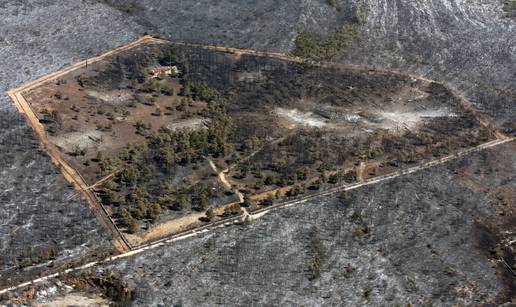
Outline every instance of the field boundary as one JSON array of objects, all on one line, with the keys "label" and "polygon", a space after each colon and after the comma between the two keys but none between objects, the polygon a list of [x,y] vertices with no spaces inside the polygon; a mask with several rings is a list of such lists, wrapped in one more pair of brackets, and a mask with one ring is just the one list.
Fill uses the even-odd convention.
[{"label": "field boundary", "polygon": [[[134,248],[117,226],[105,207],[91,190],[82,175],[62,158],[58,149],[49,141],[44,127],[40,122],[32,106],[23,98],[23,93],[44,84],[55,80],[64,75],[91,64],[104,60],[104,59],[146,43],[159,43],[193,47],[223,52],[239,56],[245,55],[276,58],[281,60],[300,63],[306,63],[304,59],[286,54],[274,52],[259,51],[210,45],[189,44],[172,42],[164,39],[146,35],[132,42],[107,52],[101,55],[81,61],[66,67],[59,71],[41,77],[20,87],[7,92],[14,102],[18,111],[24,115],[31,125],[41,143],[55,164],[59,165],[65,178],[78,189],[80,193],[84,193],[90,206],[100,221],[112,234],[115,246],[119,251],[123,252]],[[423,81],[442,85],[454,95],[459,98],[463,106],[468,110],[472,111],[479,122],[495,133],[497,139],[503,139],[507,137],[499,132],[490,119],[480,114],[472,104],[465,98],[457,93],[446,85],[423,77],[397,71],[376,69],[367,66],[326,62],[314,63],[310,64],[328,68],[337,68],[374,74],[398,75],[418,79]]]},{"label": "field boundary", "polygon": [[40,122],[35,112],[30,103],[24,98],[23,93],[49,82],[57,80],[60,77],[90,64],[90,65],[103,60],[109,57],[149,42],[162,42],[150,36],[144,36],[135,41],[117,48],[98,56],[75,63],[61,70],[44,76],[15,89],[9,90],[7,93],[13,101],[17,109],[28,121],[41,145],[50,157],[53,163],[60,166],[63,175],[68,182],[74,185],[77,190],[85,196],[89,206],[101,224],[111,233],[114,247],[120,252],[126,252],[133,248],[118,227],[105,207],[100,201],[95,193],[91,191],[88,185],[80,173],[62,158],[61,154],[54,144],[49,141],[45,128]]},{"label": "field boundary", "polygon": [[[140,38],[135,41],[112,50],[98,56],[81,61],[66,67],[59,71],[46,75],[15,89],[10,90],[6,93],[11,97],[17,109],[31,125],[41,145],[49,155],[53,163],[59,166],[66,180],[75,186],[79,193],[84,194],[89,206],[101,224],[111,232],[114,246],[122,254],[63,271],[67,273],[132,255],[166,244],[229,225],[259,218],[270,211],[306,202],[307,200],[339,192],[345,190],[350,190],[388,180],[445,163],[471,153],[515,140],[500,132],[490,118],[480,113],[471,102],[445,84],[419,76],[394,70],[383,70],[361,65],[343,64],[324,62],[312,64],[327,68],[335,68],[374,74],[398,75],[441,85],[458,98],[466,109],[472,112],[480,123],[494,132],[496,139],[477,146],[468,148],[448,156],[431,160],[416,166],[351,184],[342,184],[308,195],[289,200],[256,210],[250,214],[246,213],[228,218],[224,218],[218,221],[164,237],[157,240],[143,243],[136,246],[131,245],[123,233],[117,226],[115,222],[105,207],[78,171],[65,161],[56,146],[50,142],[44,127],[40,122],[30,103],[24,98],[23,93],[49,82],[56,80],[62,76],[90,64],[98,62],[117,54],[131,49],[146,43],[164,43],[209,49],[239,55],[269,57],[292,62],[305,63],[303,59],[286,54],[216,46],[176,43],[147,35]],[[41,281],[44,279],[37,279],[12,288],[1,290],[0,294],[35,282]],[[58,276],[63,273],[50,274],[47,279]]]}]

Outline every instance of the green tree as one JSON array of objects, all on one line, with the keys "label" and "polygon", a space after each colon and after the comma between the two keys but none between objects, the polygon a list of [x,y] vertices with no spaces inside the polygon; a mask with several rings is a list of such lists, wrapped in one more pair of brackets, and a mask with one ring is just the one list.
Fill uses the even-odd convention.
[{"label": "green tree", "polygon": [[271,185],[276,183],[277,181],[277,176],[274,174],[270,174],[266,176],[265,181],[264,180],[265,185]]},{"label": "green tree", "polygon": [[261,180],[257,180],[255,183],[255,189],[259,190],[260,189],[264,186],[264,182]]},{"label": "green tree", "polygon": [[328,182],[331,184],[335,184],[341,181],[342,177],[339,171],[335,173],[331,174],[328,179]]},{"label": "green tree", "polygon": [[177,200],[177,204],[182,208],[185,208],[190,202],[190,198],[188,194],[184,193],[179,193],[176,200]]},{"label": "green tree", "polygon": [[223,215],[225,216],[238,215],[242,213],[242,209],[241,209],[240,205],[235,203],[227,206],[224,208],[224,212]]},{"label": "green tree", "polygon": [[199,205],[201,209],[204,209],[208,207],[209,205],[209,195],[205,192],[203,190],[203,193],[201,193],[200,198]]},{"label": "green tree", "polygon": [[97,151],[96,155],[94,159],[91,159],[95,162],[99,162],[102,161],[103,157],[103,155],[101,151]]},{"label": "green tree", "polygon": [[128,227],[129,231],[131,234],[135,234],[139,232],[140,228],[140,224],[139,223],[136,219],[132,218],[129,220]]},{"label": "green tree", "polygon": [[213,209],[211,208],[207,210],[206,213],[206,217],[211,220],[215,217],[215,214]]},{"label": "green tree", "polygon": [[162,209],[159,203],[154,203],[148,208],[147,213],[147,218],[148,218],[153,222],[155,222],[158,218],[160,215],[162,211]]},{"label": "green tree", "polygon": [[344,180],[349,183],[353,182],[357,180],[357,174],[355,170],[350,170],[344,174]]},{"label": "green tree", "polygon": [[347,191],[345,190],[344,190],[340,192],[338,196],[338,201],[339,199],[340,204],[344,205],[348,205],[350,202],[350,198]]}]

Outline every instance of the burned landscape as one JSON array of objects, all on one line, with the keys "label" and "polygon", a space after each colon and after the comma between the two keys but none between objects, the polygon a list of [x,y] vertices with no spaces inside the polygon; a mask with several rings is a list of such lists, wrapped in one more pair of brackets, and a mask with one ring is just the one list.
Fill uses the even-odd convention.
[{"label": "burned landscape", "polygon": [[[120,175],[118,167],[102,178],[94,144],[100,134],[107,141],[120,123],[111,125],[112,131],[101,131],[93,124],[85,155],[72,156],[79,132],[71,144],[62,138],[57,145],[73,149],[59,151],[59,156],[81,168],[89,155],[91,181],[78,188],[66,181],[48,149],[5,94],[0,99],[0,282],[0,304],[53,306],[106,304],[139,306],[290,305],[514,305],[515,238],[514,203],[514,142],[489,141],[495,138],[516,136],[516,65],[514,0],[398,0],[219,1],[115,0],[7,0],[0,2],[0,89],[4,92],[130,42],[147,33],[157,34],[174,42],[218,46],[210,56],[191,57],[190,78],[217,90],[226,102],[225,113],[245,116],[231,131],[229,145],[243,145],[239,141],[256,132],[259,138],[235,151],[239,162],[208,154],[203,161],[186,167],[176,162],[174,186],[186,186],[199,179],[206,188],[213,182],[216,193],[209,195],[210,212],[196,210],[189,204],[179,211],[174,202],[161,208],[155,220],[152,213],[132,222],[136,235],[117,217],[118,203],[106,207],[131,243],[137,245],[184,229],[177,225],[190,224],[195,229],[126,251],[99,206],[94,207],[87,194],[103,195],[110,179],[117,184]],[[304,75],[314,60],[329,60],[333,66],[310,73],[317,78],[341,80],[359,67],[358,78],[380,81],[373,95],[363,94],[364,102],[349,108],[334,104],[333,97],[285,101],[282,97],[301,97],[288,87],[285,96],[255,89],[264,74],[256,72],[263,61],[280,62],[281,71]],[[410,149],[399,156],[377,151],[385,137],[406,138],[412,143],[419,132],[445,133],[431,126],[442,114],[458,123],[463,107],[455,109],[456,92],[465,98],[476,118],[488,124],[489,135],[481,134],[477,123],[459,133],[450,132],[449,150],[435,144],[410,146],[420,161],[400,163],[397,158],[411,157]],[[297,173],[298,164],[315,156],[296,157],[302,146],[329,146],[323,154],[331,153],[341,131],[348,132],[351,121],[353,138],[374,146],[374,153],[331,155],[327,159],[345,162],[337,167],[342,178],[338,184],[329,183],[333,170],[320,173],[315,163]],[[309,58],[304,64],[265,57],[227,79],[204,72],[215,68],[212,57],[224,58],[232,51],[228,47],[280,52]],[[426,100],[427,109],[414,109],[392,101],[392,109],[368,105],[367,101],[389,106],[382,97],[403,97],[402,90],[412,84],[410,74],[418,75],[416,89],[423,92],[431,88],[424,78],[436,80],[436,93],[454,91],[449,103]],[[87,94],[100,105],[113,98],[114,105],[135,89],[115,90],[108,74],[103,80],[109,82]],[[240,109],[247,104],[229,98],[238,95],[255,102],[252,92],[280,98],[284,106],[271,108],[277,102],[263,101],[267,119],[253,107],[248,113]],[[143,133],[155,133],[167,117],[154,115],[156,107],[138,103],[136,108],[152,126]],[[375,74],[385,70],[404,72],[396,75],[402,84],[392,94],[384,87],[389,82]],[[171,128],[207,130],[206,123],[188,116]],[[249,60],[255,56],[233,52],[222,72],[243,65],[234,59]],[[355,90],[339,86],[335,97],[358,101]],[[92,116],[104,129],[111,121],[104,113]],[[270,90],[282,88],[291,78],[276,78]],[[182,99],[177,93],[169,97],[160,90],[157,105],[168,99]],[[455,148],[471,141],[494,146]],[[144,180],[165,178],[163,174],[151,172]],[[132,142],[147,142],[146,136],[132,135]],[[78,112],[63,106],[62,112],[72,117]],[[148,68],[169,65],[152,61]],[[193,46],[174,45],[174,49],[187,50]],[[103,150],[102,160],[113,154]],[[86,118],[88,107],[77,116]],[[383,123],[378,122],[377,112],[383,114]],[[166,116],[178,123],[177,114]],[[269,79],[275,75],[262,67]],[[237,204],[224,212],[225,204]],[[233,225],[223,229],[210,225]],[[394,170],[393,177],[381,175]],[[285,160],[268,160],[280,155]],[[159,81],[172,83],[168,76]],[[344,116],[356,108],[354,116]],[[395,142],[398,150],[406,145]],[[388,121],[392,115],[400,122]]]},{"label": "burned landscape", "polygon": [[[512,235],[506,231],[514,224],[515,197],[514,192],[515,156],[511,153],[516,149],[514,143],[493,148],[454,162],[380,184],[354,190],[344,199],[338,195],[316,198],[306,204],[270,213],[260,220],[248,224],[217,230],[209,234],[177,243],[173,249],[165,247],[103,265],[101,270],[86,270],[59,281],[72,286],[79,280],[103,279],[116,280],[125,287],[119,293],[130,293],[132,305],[180,305],[187,306],[210,305],[316,305],[333,306],[345,302],[351,305],[464,305],[497,305],[511,300],[515,293],[513,277],[500,261],[501,256],[512,266],[515,257],[505,245]],[[57,297],[91,292],[102,296],[108,287],[95,286],[90,288],[76,287],[72,290],[61,287]],[[38,294],[56,286],[54,281],[35,288]],[[38,303],[53,302],[53,297],[40,296]],[[110,300],[121,303],[125,297],[117,296]]]},{"label": "burned landscape", "polygon": [[154,40],[82,67],[22,93],[46,131],[48,139],[59,151],[65,162],[78,172],[121,231],[135,245],[233,215],[240,215],[245,207],[251,212],[284,200],[319,191],[337,184],[350,183],[391,173],[493,140],[496,136],[493,127],[481,122],[461,98],[439,83],[393,72],[352,68],[330,63],[317,64],[281,56],[256,55],[249,51],[176,44],[161,40]]}]

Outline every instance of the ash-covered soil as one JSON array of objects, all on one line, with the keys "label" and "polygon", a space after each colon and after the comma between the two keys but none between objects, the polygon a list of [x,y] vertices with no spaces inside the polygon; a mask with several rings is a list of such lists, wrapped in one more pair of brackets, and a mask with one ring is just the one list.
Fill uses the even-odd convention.
[{"label": "ash-covered soil", "polygon": [[[500,190],[514,190],[514,175],[516,170],[515,143],[510,143],[439,167],[406,176],[387,182],[352,191],[344,201],[335,197],[318,199],[305,204],[273,212],[258,220],[242,226],[234,226],[153,250],[91,270],[92,276],[120,276],[133,292],[134,306],[189,306],[280,305],[284,306],[345,305],[397,306],[406,304],[459,305],[500,304],[514,298],[513,278],[507,269],[501,264],[492,249],[493,245],[507,239],[506,231],[514,231],[514,194],[511,199],[501,197]],[[506,262],[514,261],[514,255],[505,255]],[[51,282],[42,288],[51,287]]]},{"label": "ash-covered soil", "polygon": [[[494,190],[502,188],[514,189],[514,176],[516,169],[515,148],[514,143],[502,148],[480,153],[471,158],[388,182],[353,191],[345,205],[336,198],[325,198],[303,205],[275,212],[249,225],[230,228],[125,260],[104,268],[120,273],[134,288],[137,294],[135,305],[182,304],[186,306],[211,305],[364,305],[399,305],[410,303],[418,305],[426,301],[436,305],[468,305],[492,302],[501,303],[511,298],[507,292],[513,279],[503,266],[494,262],[488,247],[477,241],[487,223],[500,225],[514,214],[514,203],[502,206]],[[319,272],[312,267],[312,262],[318,258],[320,262]],[[492,164],[492,168],[478,169],[478,163]],[[489,229],[496,233],[515,230],[512,223],[512,229]],[[471,186],[469,179],[478,182],[479,186]],[[500,216],[499,210],[506,210],[505,216]],[[505,161],[500,167],[494,162]]]},{"label": "ash-covered soil", "polygon": [[394,1],[388,0],[336,0],[336,7],[327,4],[332,1],[321,0],[305,1],[248,1],[236,3],[228,0],[213,2],[208,0],[171,2],[166,0],[99,0],[122,12],[135,22],[152,31],[178,41],[209,43],[238,47],[286,52],[292,50],[297,33],[304,30],[322,36],[335,32],[342,24],[360,24],[353,40],[337,57],[338,61],[357,64],[364,64],[385,68],[394,68],[419,74],[438,80],[446,81],[465,94],[481,109],[501,123],[515,120],[516,85],[513,81],[516,77],[516,21],[508,11],[507,0],[457,0],[447,1],[407,0]]},{"label": "ash-covered soil", "polygon": [[390,67],[412,72],[447,82],[470,98],[479,109],[496,119],[499,124],[516,119],[516,85],[513,81],[516,76],[516,23],[514,18],[508,18],[503,6],[503,1],[462,0],[446,1],[405,0],[401,1],[379,0],[381,1],[363,1],[367,18],[362,31],[355,45],[342,54],[340,61],[365,64],[382,67]]},{"label": "ash-covered soil", "polygon": [[77,193],[73,188],[68,186],[62,177],[59,168],[51,164],[45,152],[41,150],[31,131],[18,115],[0,113],[0,194],[0,286],[5,286],[18,281],[21,278],[33,277],[36,273],[47,269],[47,265],[54,267],[79,256],[102,250],[110,249],[110,238],[90,211],[88,204],[79,197],[69,198]]},{"label": "ash-covered soil", "polygon": [[[67,199],[76,192],[66,184],[58,168],[52,165],[48,156],[40,149],[33,133],[7,96],[2,94],[0,98],[0,265],[0,287],[17,283],[18,279],[35,278],[40,271],[48,270],[48,263],[54,269],[74,259],[111,250],[109,234],[105,231],[92,214],[86,202],[77,198]],[[102,51],[106,51],[137,36],[132,32],[124,30],[129,27],[120,15],[101,6],[92,6],[80,1],[71,1],[64,5],[58,1],[1,1],[0,6],[0,92],[16,87],[82,58]],[[53,265],[48,262],[55,258]]]},{"label": "ash-covered soil", "polygon": [[[309,190],[318,190],[326,181],[326,171],[332,171],[329,181],[333,185],[345,177],[348,182],[356,181],[357,173],[352,169],[363,161],[368,176],[396,171],[399,166],[418,163],[452,153],[457,150],[477,145],[494,137],[461,102],[453,93],[440,84],[395,73],[361,70],[329,64],[322,66],[248,54],[237,54],[213,50],[208,47],[186,46],[160,41],[142,45],[62,76],[57,81],[51,81],[22,93],[43,125],[50,142],[57,146],[63,160],[80,173],[87,183],[92,184],[115,170],[114,179],[96,192],[121,231],[140,236],[142,229],[152,233],[156,223],[185,216],[185,211],[202,212],[235,200],[230,191],[219,184],[206,160],[239,170],[230,173],[227,185],[246,193],[257,203],[268,193],[282,199],[306,193],[305,187],[317,181]],[[166,128],[169,124],[200,117],[205,119],[205,129],[176,132]],[[158,78],[149,75],[148,70],[161,65],[173,65],[176,74],[163,74]],[[100,100],[89,93],[116,93],[117,88],[124,92],[116,103]],[[70,142],[67,148],[63,140]]]},{"label": "ash-covered soil", "polygon": [[[248,304],[249,300],[290,303],[335,304],[367,302],[372,305],[392,305],[409,301],[418,304],[419,297],[426,296],[437,305],[452,302],[489,301],[514,278],[505,276],[505,283],[494,277],[495,270],[488,260],[492,253],[474,243],[475,219],[491,221],[495,230],[485,241],[490,244],[497,241],[498,227],[514,227],[514,222],[497,223],[494,200],[488,192],[503,186],[514,192],[514,178],[502,174],[514,170],[514,144],[488,152],[485,158],[475,158],[473,175],[478,184],[454,181],[460,175],[452,173],[459,168],[450,165],[371,188],[345,209],[330,200],[280,212],[244,228],[230,228],[210,235],[142,255],[126,263],[129,276],[142,288],[137,300],[137,306],[174,298],[187,304],[199,302]],[[289,1],[227,1],[110,0],[111,4],[138,4],[136,9],[126,9],[89,0],[5,0],[0,2],[0,91],[6,91],[83,58],[98,54],[130,41],[145,31],[164,34],[175,40],[290,52],[297,31],[304,30],[321,35],[336,30],[342,23],[355,21],[359,6],[362,2],[365,22],[355,40],[341,55],[339,61],[397,68],[451,83],[500,124],[514,122],[516,109],[516,21],[504,11],[504,1],[464,0],[363,0],[337,1],[341,8],[340,12],[323,0]],[[53,171],[48,158],[37,153],[36,142],[25,122],[17,113],[7,95],[0,98],[1,139],[0,163],[0,207],[2,248],[20,256],[36,241],[49,237],[58,238],[68,232],[62,227],[50,228],[46,220],[63,225],[66,218],[87,210],[65,199],[66,185],[57,172]],[[306,264],[311,256],[306,245],[314,224],[315,219],[324,251],[320,278],[309,282]],[[357,227],[348,217],[355,208],[364,210],[381,231],[372,228],[371,237],[355,239],[351,233]],[[25,217],[17,223],[25,225],[33,215],[33,221],[24,238],[12,241],[5,233],[13,231],[17,222],[11,216]],[[169,289],[161,278],[169,269],[174,275]],[[342,277],[349,262],[356,267],[349,279]],[[75,225],[92,225],[90,220],[82,216]],[[384,256],[378,256],[380,243],[388,246]],[[95,228],[85,226],[72,231],[87,233]],[[83,244],[78,240],[64,245],[68,249]],[[92,241],[99,242],[99,236],[89,235]],[[476,290],[465,281],[476,281]],[[447,273],[447,265],[456,270]],[[464,162],[466,168],[470,161],[467,157]],[[116,265],[123,271],[123,263]],[[390,226],[381,224],[386,219]]]}]

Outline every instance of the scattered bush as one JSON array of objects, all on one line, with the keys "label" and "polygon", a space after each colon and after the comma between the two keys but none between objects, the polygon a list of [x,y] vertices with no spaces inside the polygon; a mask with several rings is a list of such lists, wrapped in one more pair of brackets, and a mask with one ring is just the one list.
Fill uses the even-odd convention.
[{"label": "scattered bush", "polygon": [[229,216],[238,215],[242,213],[242,210],[239,204],[232,204],[230,205],[225,207],[224,210],[223,216]]}]

